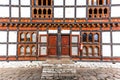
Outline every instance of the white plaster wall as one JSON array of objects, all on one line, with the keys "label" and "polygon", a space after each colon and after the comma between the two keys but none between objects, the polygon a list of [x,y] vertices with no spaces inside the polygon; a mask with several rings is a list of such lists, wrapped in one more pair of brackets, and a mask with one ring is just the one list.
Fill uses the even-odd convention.
[{"label": "white plaster wall", "polygon": [[7,31],[0,31],[0,42],[7,42]]},{"label": "white plaster wall", "polygon": [[48,33],[58,33],[58,30],[48,30]]},{"label": "white plaster wall", "polygon": [[86,0],[77,0],[77,4],[78,6],[81,5],[86,5]]},{"label": "white plaster wall", "polygon": [[30,7],[21,7],[21,17],[30,17]]},{"label": "white plaster wall", "polygon": [[60,5],[63,5],[63,0],[54,0],[54,5],[58,5],[56,6]]},{"label": "white plaster wall", "polygon": [[54,8],[54,18],[63,18],[63,8]]},{"label": "white plaster wall", "polygon": [[102,45],[102,53],[103,57],[110,57],[111,55],[111,46],[109,45]]},{"label": "white plaster wall", "polygon": [[74,10],[75,12],[74,8],[65,8],[65,18],[74,18],[75,17],[74,14]]},{"label": "white plaster wall", "polygon": [[11,56],[16,56],[16,54],[17,48],[16,50],[17,46],[16,44],[9,44],[8,47],[8,55]]},{"label": "white plaster wall", "polygon": [[9,31],[9,42],[17,42],[17,31]]},{"label": "white plaster wall", "polygon": [[110,43],[110,32],[102,32],[102,43]]},{"label": "white plaster wall", "polygon": [[76,18],[86,18],[86,8],[84,7],[80,8],[77,8],[76,14]]},{"label": "white plaster wall", "polygon": [[68,5],[66,6],[70,5],[74,5],[75,4],[75,0],[65,0],[65,5]]},{"label": "white plaster wall", "polygon": [[72,53],[73,57],[74,55],[78,55],[78,47],[72,47]]},{"label": "white plaster wall", "polygon": [[120,57],[120,45],[113,45],[113,56],[116,57]]},{"label": "white plaster wall", "polygon": [[17,7],[12,7],[11,10],[11,17],[19,17],[19,8]]},{"label": "white plaster wall", "polygon": [[72,31],[72,34],[75,35],[80,35],[80,31]]},{"label": "white plaster wall", "polygon": [[[120,6],[112,6],[111,9],[111,17],[120,17]],[[119,0],[119,2],[120,2],[120,1]]]},{"label": "white plaster wall", "polygon": [[19,0],[11,0],[11,5],[19,5]]},{"label": "white plaster wall", "polygon": [[120,0],[111,0],[111,4],[120,4]]},{"label": "white plaster wall", "polygon": [[61,33],[64,34],[70,34],[70,30],[61,30]]},{"label": "white plaster wall", "polygon": [[6,56],[7,46],[6,44],[0,44],[0,56]]},{"label": "white plaster wall", "polygon": [[119,37],[120,33],[120,32],[112,32],[112,35],[113,39],[112,37],[113,43],[120,43],[120,35]]},{"label": "white plaster wall", "polygon": [[30,0],[21,0],[21,5],[30,5]]},{"label": "white plaster wall", "polygon": [[47,34],[47,31],[39,31],[39,34]]},{"label": "white plaster wall", "polygon": [[9,0],[0,0],[0,5],[8,5],[9,4]]},{"label": "white plaster wall", "polygon": [[[6,7],[0,6],[0,11],[1,9],[0,13],[0,17],[9,17],[9,7]],[[0,0],[0,1],[1,1],[2,0]]]}]

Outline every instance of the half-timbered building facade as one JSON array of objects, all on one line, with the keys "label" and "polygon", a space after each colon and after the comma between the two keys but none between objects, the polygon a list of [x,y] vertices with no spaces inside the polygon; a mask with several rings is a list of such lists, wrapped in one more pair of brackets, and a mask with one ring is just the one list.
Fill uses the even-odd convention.
[{"label": "half-timbered building facade", "polygon": [[120,59],[120,5],[120,1],[118,0],[0,0],[0,60],[10,61],[15,60],[13,61],[26,60],[30,61],[37,60],[45,60],[49,57],[54,57],[59,58],[69,56],[71,59],[85,61],[83,60],[92,61],[119,61]]}]

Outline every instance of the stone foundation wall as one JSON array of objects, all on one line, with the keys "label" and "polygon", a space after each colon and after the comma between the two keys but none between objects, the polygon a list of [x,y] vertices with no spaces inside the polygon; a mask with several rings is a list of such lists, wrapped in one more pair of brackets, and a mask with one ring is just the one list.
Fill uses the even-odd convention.
[{"label": "stone foundation wall", "polygon": [[[0,61],[0,68],[10,68],[10,67],[14,68],[19,67],[38,67],[43,66],[41,65],[45,62],[43,61],[31,61],[33,62],[27,61],[12,61],[8,62],[4,61]],[[77,67],[84,68],[84,67],[93,68],[101,68],[99,67],[103,68],[101,67],[108,68],[120,68],[120,63],[116,63],[114,64],[111,62],[74,62],[74,64],[73,65]]]}]

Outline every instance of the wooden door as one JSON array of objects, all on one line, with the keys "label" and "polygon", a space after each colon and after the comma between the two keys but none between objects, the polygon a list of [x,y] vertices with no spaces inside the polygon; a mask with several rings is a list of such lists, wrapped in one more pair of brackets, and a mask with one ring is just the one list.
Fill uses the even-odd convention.
[{"label": "wooden door", "polygon": [[48,40],[48,55],[57,55],[57,36],[55,35],[49,35]]},{"label": "wooden door", "polygon": [[62,42],[61,47],[62,45],[61,54],[64,55],[69,55],[70,51],[70,36],[66,36],[66,34],[64,37],[64,34],[61,38],[61,44]]}]

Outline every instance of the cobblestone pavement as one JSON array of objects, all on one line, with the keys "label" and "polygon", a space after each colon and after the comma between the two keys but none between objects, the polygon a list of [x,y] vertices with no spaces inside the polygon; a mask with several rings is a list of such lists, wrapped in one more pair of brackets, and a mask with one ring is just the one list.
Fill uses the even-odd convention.
[{"label": "cobblestone pavement", "polygon": [[[77,69],[77,73],[76,75],[78,76],[78,80],[120,80],[120,69],[106,68],[98,68],[94,69],[86,68],[75,68]],[[4,69],[0,68],[0,80],[40,80],[41,76],[41,70],[43,69],[39,68],[2,68]]]}]

